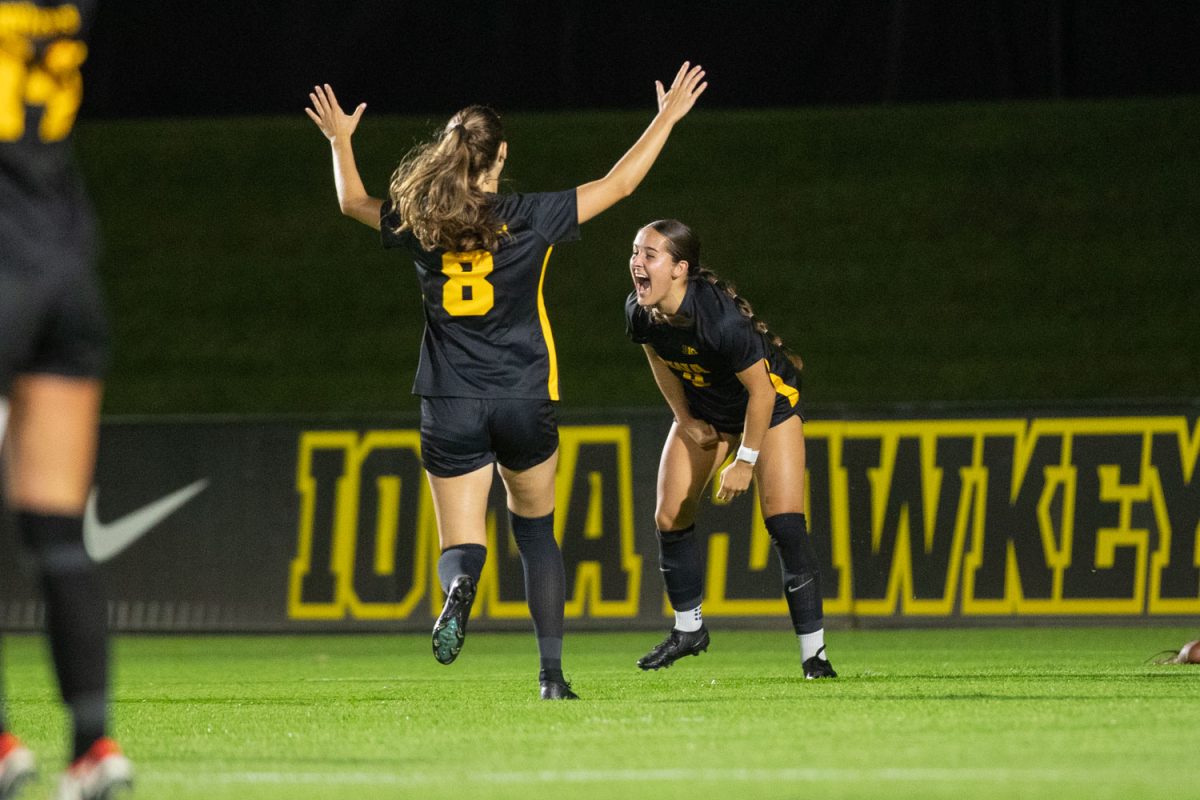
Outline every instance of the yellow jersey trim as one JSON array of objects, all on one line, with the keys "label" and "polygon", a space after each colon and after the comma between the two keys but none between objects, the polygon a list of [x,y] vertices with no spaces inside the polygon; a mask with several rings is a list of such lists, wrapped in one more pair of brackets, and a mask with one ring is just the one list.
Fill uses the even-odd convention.
[{"label": "yellow jersey trim", "polygon": [[554,247],[550,246],[546,251],[538,286],[538,310],[541,327],[547,348],[549,364],[548,386],[549,398],[554,401],[559,401],[557,360],[555,346],[550,324],[546,310],[543,292],[544,280],[547,266]]},{"label": "yellow jersey trim", "polygon": [[796,406],[799,399],[799,393],[797,389],[785,383],[781,377],[773,373],[769,373],[770,379],[777,393],[784,396],[792,407]]}]

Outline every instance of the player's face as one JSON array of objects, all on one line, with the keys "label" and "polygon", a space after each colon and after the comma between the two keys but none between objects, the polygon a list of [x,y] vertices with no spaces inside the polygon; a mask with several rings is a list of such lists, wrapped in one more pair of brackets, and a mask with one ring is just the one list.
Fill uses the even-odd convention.
[{"label": "player's face", "polygon": [[665,236],[648,227],[640,230],[634,240],[630,262],[630,269],[639,305],[648,307],[658,305],[671,294],[676,282],[687,273],[687,263],[674,260],[668,249],[669,243]]}]

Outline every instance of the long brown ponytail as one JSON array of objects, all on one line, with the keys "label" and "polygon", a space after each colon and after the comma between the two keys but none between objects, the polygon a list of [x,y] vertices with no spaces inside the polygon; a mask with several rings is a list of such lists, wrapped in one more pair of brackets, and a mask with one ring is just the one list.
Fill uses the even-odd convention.
[{"label": "long brown ponytail", "polygon": [[[771,345],[779,349],[791,362],[798,372],[803,369],[802,359],[786,347],[780,337],[772,332],[765,321],[756,316],[748,300],[737,293],[735,286],[722,280],[712,271],[701,267],[699,238],[691,228],[678,220],[668,219],[654,221],[645,226],[654,230],[666,239],[668,252],[674,261],[687,261],[689,280],[704,280],[711,284],[731,298],[740,312],[750,320],[755,330],[764,336]],[[651,314],[653,321],[674,324],[687,321],[672,319],[653,308]]]},{"label": "long brown ponytail", "polygon": [[496,161],[504,136],[499,116],[489,107],[474,105],[456,113],[436,139],[413,149],[402,161],[393,174],[388,194],[400,220],[397,231],[410,230],[424,248],[464,251],[478,249],[494,250],[498,245],[500,224],[494,217],[478,180]]}]

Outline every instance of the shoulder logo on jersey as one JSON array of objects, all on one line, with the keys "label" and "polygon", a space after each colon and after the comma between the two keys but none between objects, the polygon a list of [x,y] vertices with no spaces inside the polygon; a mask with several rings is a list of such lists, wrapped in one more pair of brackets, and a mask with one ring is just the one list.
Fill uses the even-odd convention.
[{"label": "shoulder logo on jersey", "polygon": [[693,347],[689,345],[683,345],[682,351],[684,355],[698,355],[698,351]]}]

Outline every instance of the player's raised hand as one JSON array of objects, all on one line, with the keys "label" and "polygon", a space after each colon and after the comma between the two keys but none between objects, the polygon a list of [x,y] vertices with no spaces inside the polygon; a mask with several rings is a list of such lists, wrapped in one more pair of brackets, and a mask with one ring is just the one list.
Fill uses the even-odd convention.
[{"label": "player's raised hand", "polygon": [[352,136],[366,108],[366,103],[360,103],[351,115],[343,112],[330,85],[325,83],[323,86],[316,86],[310,94],[311,108],[305,108],[306,112],[330,142]]},{"label": "player's raised hand", "polygon": [[689,62],[683,62],[669,89],[665,89],[661,81],[655,81],[659,115],[665,115],[673,122],[678,121],[690,111],[696,100],[707,89],[707,82],[702,82],[705,75],[703,68],[699,65],[691,66]]}]

